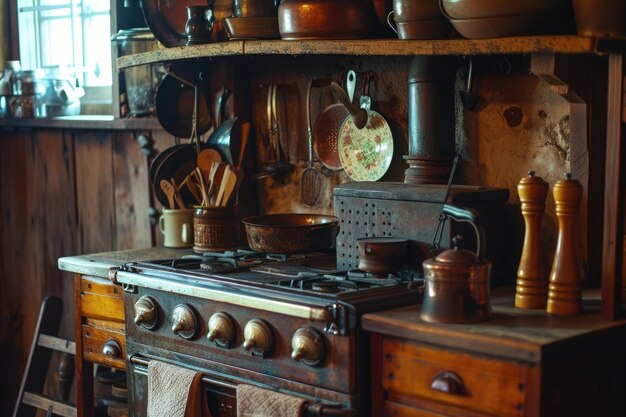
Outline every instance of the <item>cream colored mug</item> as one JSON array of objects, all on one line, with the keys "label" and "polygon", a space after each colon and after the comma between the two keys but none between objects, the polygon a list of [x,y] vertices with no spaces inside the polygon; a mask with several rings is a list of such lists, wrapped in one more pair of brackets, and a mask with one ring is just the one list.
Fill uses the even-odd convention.
[{"label": "cream colored mug", "polygon": [[164,237],[164,246],[168,247],[177,248],[189,247],[193,246],[193,223],[194,209],[163,209],[163,212],[159,219],[159,228]]}]

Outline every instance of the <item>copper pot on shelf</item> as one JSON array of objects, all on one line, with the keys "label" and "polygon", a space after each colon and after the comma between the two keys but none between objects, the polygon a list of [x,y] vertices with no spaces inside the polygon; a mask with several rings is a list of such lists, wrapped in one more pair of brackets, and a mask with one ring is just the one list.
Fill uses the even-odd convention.
[{"label": "copper pot on shelf", "polygon": [[462,238],[458,237],[453,238],[454,248],[443,252],[436,256],[423,262],[423,266],[425,278],[425,288],[422,308],[420,314],[421,319],[428,322],[441,323],[472,323],[485,321],[489,319],[491,314],[489,295],[489,289],[491,262],[481,258],[485,248],[484,231],[482,227],[479,214],[474,210],[446,204],[443,209],[443,213],[457,221],[469,222],[475,229],[477,241],[477,248],[476,253],[460,247]]}]

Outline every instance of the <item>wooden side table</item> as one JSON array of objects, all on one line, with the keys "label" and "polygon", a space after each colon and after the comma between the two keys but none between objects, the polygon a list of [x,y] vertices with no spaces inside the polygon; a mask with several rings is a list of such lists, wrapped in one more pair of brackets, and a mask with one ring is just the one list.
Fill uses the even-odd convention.
[{"label": "wooden side table", "polygon": [[599,294],[585,294],[583,314],[565,317],[549,315],[544,310],[523,310],[514,308],[514,290],[506,294],[493,297],[493,321],[476,324],[434,324],[420,321],[419,306],[363,315],[363,327],[372,332],[373,347],[372,415],[403,417],[532,417],[612,417],[626,414],[626,355],[626,321],[606,321],[601,318],[599,310]]}]

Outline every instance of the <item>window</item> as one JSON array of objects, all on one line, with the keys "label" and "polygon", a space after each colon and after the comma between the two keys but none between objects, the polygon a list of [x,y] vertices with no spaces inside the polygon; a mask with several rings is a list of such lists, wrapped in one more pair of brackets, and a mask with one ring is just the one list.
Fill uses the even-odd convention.
[{"label": "window", "polygon": [[86,92],[86,100],[102,100],[111,101],[111,87],[112,83],[110,7],[109,0],[17,0],[21,68],[26,69],[46,68],[56,66],[66,69],[75,76]]}]

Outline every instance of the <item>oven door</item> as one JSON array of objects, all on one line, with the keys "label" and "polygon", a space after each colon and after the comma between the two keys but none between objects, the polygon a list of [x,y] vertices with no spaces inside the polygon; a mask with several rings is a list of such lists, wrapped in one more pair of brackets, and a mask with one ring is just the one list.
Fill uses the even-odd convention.
[{"label": "oven door", "polygon": [[[131,417],[147,417],[148,388],[148,364],[151,359],[138,355],[131,355],[128,362],[129,408]],[[209,408],[213,417],[237,417],[236,394],[237,384],[205,374],[203,378],[203,386],[207,393],[207,399],[209,403]],[[319,402],[314,399],[310,399],[306,406],[304,416],[309,417],[356,417],[356,411],[336,405]],[[260,385],[251,381],[241,381],[248,384],[258,386]],[[295,395],[291,391],[289,395]]]}]

